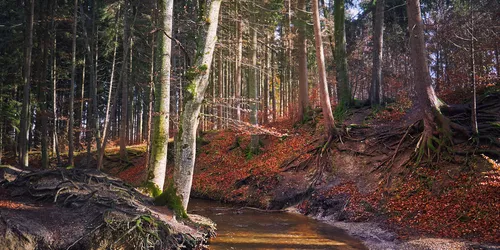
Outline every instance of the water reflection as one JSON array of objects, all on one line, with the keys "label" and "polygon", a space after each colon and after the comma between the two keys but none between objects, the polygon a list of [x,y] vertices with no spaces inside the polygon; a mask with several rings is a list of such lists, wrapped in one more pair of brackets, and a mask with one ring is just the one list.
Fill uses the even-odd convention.
[{"label": "water reflection", "polygon": [[367,249],[363,244],[350,236],[342,230],[306,217],[302,215],[286,213],[269,213],[246,209],[240,209],[224,205],[213,201],[197,200],[191,200],[189,209],[191,213],[207,216],[217,223],[217,232],[218,236],[210,242],[210,249]]}]

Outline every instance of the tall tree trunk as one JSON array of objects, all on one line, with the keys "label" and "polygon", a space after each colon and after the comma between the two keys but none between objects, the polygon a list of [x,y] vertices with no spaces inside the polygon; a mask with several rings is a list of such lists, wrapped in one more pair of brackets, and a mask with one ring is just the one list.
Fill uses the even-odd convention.
[{"label": "tall tree trunk", "polygon": [[118,28],[119,8],[115,18],[115,33],[116,31],[114,42],[113,55],[111,71],[110,81],[109,85],[108,98],[106,109],[102,139],[102,143],[98,155],[97,165],[98,169],[101,169],[103,165],[103,158],[105,153],[107,141],[109,135],[110,119],[110,111],[113,110],[112,114],[113,116],[116,109],[115,104],[117,100],[117,94],[113,92],[113,86],[115,71],[116,58],[118,43]]},{"label": "tall tree trunk", "polygon": [[318,68],[319,80],[320,100],[323,114],[324,118],[325,126],[330,136],[335,133],[335,123],[333,115],[329,96],[326,76],[326,72],[324,64],[324,54],[321,33],[319,10],[318,1],[314,0],[312,2],[313,19],[315,39],[316,53],[316,59]]},{"label": "tall tree trunk", "polygon": [[277,117],[276,116],[276,111],[277,107],[276,102],[275,83],[275,76],[274,59],[275,55],[274,57],[275,52],[271,51],[271,94],[272,112],[272,121],[275,122],[276,122]]},{"label": "tall tree trunk", "polygon": [[476,84],[476,80],[475,53],[475,45],[474,40],[476,39],[474,36],[474,16],[472,8],[473,8],[472,0],[469,1],[470,11],[470,19],[471,24],[470,37],[470,41],[471,63],[471,80],[473,87],[473,97],[471,121],[472,125],[472,133],[477,136],[479,132],[478,130],[477,113],[477,105]]},{"label": "tall tree trunk", "polygon": [[[52,100],[53,112],[53,124],[52,128],[53,150],[53,156],[55,152],[55,154],[57,161],[58,166],[61,164],[61,160],[59,146],[58,130],[57,101],[57,59],[56,48],[57,50],[56,30],[54,24],[54,10],[52,14],[53,29],[53,33],[52,56],[52,68],[51,72],[52,86],[52,92],[53,96]],[[55,1],[52,2],[55,4]]]},{"label": "tall tree trunk", "polygon": [[171,41],[168,37],[172,37],[173,15],[173,0],[161,0],[158,2],[159,18],[159,24],[162,30],[158,32],[157,41],[157,52],[159,71],[158,80],[155,85],[155,111],[153,129],[153,136],[151,150],[151,156],[152,182],[161,190],[163,190],[165,181],[167,160],[167,155],[169,135],[170,101],[170,88],[171,66]]},{"label": "tall tree trunk", "polygon": [[[76,66],[76,39],[78,11],[77,9],[78,4],[78,0],[74,0],[74,12],[72,29],[73,33],[72,42],[72,56],[71,77],[70,90],[69,113],[68,137],[69,153],[68,151],[69,165],[74,167],[74,131],[73,133],[74,126],[74,102],[75,88]],[[82,104],[83,102],[83,96],[82,98]],[[83,87],[83,81],[82,84]],[[82,112],[84,111],[79,111]]]},{"label": "tall tree trunk", "polygon": [[[155,47],[156,43],[155,38],[158,35],[154,32],[151,37],[151,59],[149,80],[148,101],[147,129],[146,134],[146,165],[149,169],[151,158],[151,136],[152,130],[153,108],[154,89],[155,71]],[[156,3],[155,7],[152,11],[154,12],[153,19],[153,27],[156,27],[157,16],[156,15]]]},{"label": "tall tree trunk", "polygon": [[265,70],[264,74],[265,74],[263,86],[264,99],[263,108],[263,123],[268,125],[269,121],[269,84],[271,72],[270,66],[271,64],[271,59],[269,53],[273,53],[270,47],[268,47],[270,42],[271,38],[269,34],[266,34],[267,44],[265,48],[265,64],[266,62]]},{"label": "tall tree trunk", "polygon": [[242,66],[242,61],[243,39],[243,29],[242,18],[241,13],[238,17],[237,26],[237,48],[236,52],[235,81],[235,97],[236,113],[236,117],[237,121],[241,121],[241,109],[240,105],[241,101],[241,94]]},{"label": "tall tree trunk", "polygon": [[25,44],[23,74],[23,100],[21,112],[20,123],[20,134],[19,138],[20,140],[19,144],[20,148],[20,156],[19,163],[23,166],[28,167],[29,165],[28,149],[29,149],[30,105],[30,95],[31,73],[31,62],[33,43],[33,33],[34,11],[34,0],[25,0],[26,23],[24,36],[25,38]]},{"label": "tall tree trunk", "polygon": [[[431,85],[432,82],[427,61],[427,54],[425,46],[423,24],[420,9],[420,0],[408,0],[407,4],[408,22],[410,34],[410,40],[411,58],[414,74],[417,106],[420,108],[420,113],[423,119],[424,125],[424,130],[418,144],[417,163],[426,155],[430,160],[434,159],[433,155],[428,155],[434,143],[434,148],[438,148],[438,154],[442,144],[447,143],[451,140],[451,124],[456,129],[458,125],[452,123],[439,111],[442,104],[438,99]],[[442,142],[438,145],[434,142],[436,138]]]},{"label": "tall tree trunk", "polygon": [[41,24],[42,28],[41,41],[41,47],[42,61],[40,77],[39,86],[40,96],[39,100],[41,121],[41,166],[44,170],[49,167],[48,149],[48,109],[47,100],[48,80],[47,76],[48,60],[49,56],[48,52],[49,46],[49,25],[48,21],[49,5],[49,0],[44,0],[41,4]]},{"label": "tall tree trunk", "polygon": [[374,15],[374,23],[373,46],[373,57],[372,80],[369,98],[372,106],[381,104],[380,93],[380,87],[382,83],[382,68],[383,46],[384,8],[385,0],[377,0]]},{"label": "tall tree trunk", "polygon": [[339,105],[344,106],[350,106],[352,100],[350,87],[349,83],[347,58],[346,49],[345,19],[345,0],[335,0],[334,5],[334,23],[335,29],[334,33],[335,39],[335,58],[337,86],[337,90]]},{"label": "tall tree trunk", "polygon": [[78,144],[79,148],[81,148],[81,144],[80,143],[81,139],[83,139],[85,135],[85,131],[83,127],[85,100],[85,88],[86,68],[86,57],[84,56],[83,60],[82,71],[81,90],[80,97],[81,103],[80,101],[79,116],[79,127],[80,131],[79,133],[75,133],[76,136],[75,137]]},{"label": "tall tree trunk", "polygon": [[217,118],[218,129],[222,130],[223,126],[223,103],[225,103],[223,100],[223,51],[221,48],[219,52],[218,65],[218,94],[218,99],[216,103],[218,110],[218,120]]},{"label": "tall tree trunk", "polygon": [[[258,83],[257,74],[258,70],[257,59],[257,32],[254,28],[250,28],[250,34],[252,41],[250,52],[250,56],[252,61],[252,67],[249,73],[249,88],[250,110],[250,123],[255,126],[259,125],[258,124],[258,99],[259,101],[258,92]],[[259,136],[255,134],[252,134],[251,139],[250,150],[252,153],[256,153],[259,147]],[[255,16],[253,20],[256,20]]]},{"label": "tall tree trunk", "polygon": [[177,193],[181,198],[184,209],[187,209],[191,190],[196,152],[196,133],[199,121],[200,108],[203,101],[205,92],[208,84],[208,78],[212,61],[214,48],[215,48],[221,0],[212,0],[209,11],[207,15],[209,21],[205,23],[200,39],[202,39],[200,48],[203,50],[196,54],[199,54],[195,64],[191,70],[197,70],[197,72],[190,81],[188,89],[190,95],[186,97],[185,107],[181,118],[180,139],[176,151],[178,162],[174,169],[174,182]]},{"label": "tall tree trunk", "polygon": [[297,40],[298,48],[298,63],[299,85],[299,93],[298,120],[302,121],[306,112],[308,111],[309,107],[308,75],[307,58],[307,42],[306,33],[307,29],[306,27],[307,23],[306,18],[306,4],[305,0],[298,0],[297,7],[297,16],[299,20],[298,33]]},{"label": "tall tree trunk", "polygon": [[131,4],[130,0],[125,0],[124,12],[123,31],[123,55],[122,66],[120,76],[120,80],[122,88],[121,110],[120,133],[119,143],[120,147],[120,158],[125,161],[128,161],[127,150],[126,151],[127,143],[127,135],[128,129],[127,125],[128,121],[128,74],[129,74],[128,70],[130,46],[130,34],[131,30],[130,26],[131,8]]}]

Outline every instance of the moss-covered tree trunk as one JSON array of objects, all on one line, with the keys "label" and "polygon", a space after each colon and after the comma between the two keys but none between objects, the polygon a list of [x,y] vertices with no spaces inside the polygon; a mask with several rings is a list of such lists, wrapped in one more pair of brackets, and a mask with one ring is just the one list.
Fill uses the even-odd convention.
[{"label": "moss-covered tree trunk", "polygon": [[407,4],[408,22],[410,34],[410,41],[411,57],[415,80],[416,100],[416,104],[420,111],[424,124],[424,130],[417,146],[418,150],[417,157],[417,164],[427,155],[427,158],[432,161],[435,155],[430,155],[431,151],[439,154],[441,147],[450,140],[450,121],[441,113],[440,108],[442,104],[438,99],[434,90],[431,84],[431,78],[427,60],[427,54],[425,46],[423,25],[420,8],[420,0],[408,0]]},{"label": "moss-covered tree trunk", "polygon": [[336,72],[338,101],[341,106],[348,106],[351,104],[352,100],[351,92],[349,83],[347,58],[346,49],[345,21],[345,0],[335,0],[334,5],[334,21],[335,53],[335,58]]},{"label": "moss-covered tree trunk", "polygon": [[185,97],[185,103],[181,119],[181,124],[176,152],[178,160],[174,169],[174,182],[177,193],[181,198],[184,209],[187,209],[192,183],[196,151],[196,132],[198,127],[200,110],[201,106],[208,83],[211,64],[216,41],[220,6],[222,0],[212,0],[208,12],[203,20],[205,23],[200,37],[201,41],[200,51],[196,52],[198,56],[195,63],[188,73],[190,80],[188,87],[188,96]]},{"label": "moss-covered tree trunk", "polygon": [[172,37],[173,7],[173,0],[158,0],[159,19],[158,22],[162,30],[158,32],[157,41],[157,50],[156,54],[158,58],[159,71],[158,80],[155,85],[155,109],[153,129],[153,136],[151,150],[151,158],[150,163],[153,174],[152,181],[160,190],[163,190],[166,172],[169,131],[170,96],[171,57],[171,40],[167,36]]},{"label": "moss-covered tree trunk", "polygon": [[329,98],[326,74],[324,59],[324,52],[321,35],[321,28],[320,23],[319,8],[317,0],[313,0],[313,19],[315,39],[316,53],[316,60],[318,69],[319,79],[320,100],[325,123],[325,127],[329,134],[329,135],[333,135],[335,132],[335,123],[331,107],[330,98]]}]

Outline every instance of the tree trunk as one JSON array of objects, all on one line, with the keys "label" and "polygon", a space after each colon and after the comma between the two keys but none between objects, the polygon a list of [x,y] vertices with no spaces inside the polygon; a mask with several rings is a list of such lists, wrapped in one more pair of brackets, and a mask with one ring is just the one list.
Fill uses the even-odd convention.
[{"label": "tree trunk", "polygon": [[223,51],[221,48],[219,52],[218,65],[218,99],[216,103],[218,110],[218,120],[217,118],[218,129],[222,130],[223,126],[223,108],[222,104],[226,102],[223,101]]},{"label": "tree trunk", "polygon": [[103,165],[103,158],[105,153],[107,141],[109,133],[110,121],[110,110],[113,109],[112,115],[114,115],[114,110],[116,109],[115,104],[117,100],[116,99],[117,94],[113,94],[113,86],[115,70],[116,58],[118,42],[117,39],[118,35],[118,25],[119,9],[116,14],[115,21],[115,33],[116,31],[114,42],[113,55],[110,80],[108,95],[108,99],[106,107],[106,111],[105,115],[103,133],[102,138],[102,142],[98,156],[97,165],[98,169],[101,169]]},{"label": "tree trunk", "polygon": [[345,4],[344,0],[335,0],[334,5],[334,23],[335,29],[334,33],[335,41],[335,54],[337,86],[337,90],[339,105],[349,107],[352,101],[350,86],[349,83],[348,72],[348,68],[346,50],[345,20]]},{"label": "tree trunk", "polygon": [[237,27],[237,41],[238,41],[236,53],[235,80],[235,94],[236,116],[236,120],[239,121],[241,120],[241,111],[240,107],[241,99],[241,90],[242,68],[242,61],[243,39],[243,30],[242,19],[241,15],[238,16]]},{"label": "tree trunk", "polygon": [[305,0],[298,0],[297,7],[297,18],[299,19],[298,34],[297,38],[298,50],[298,62],[299,84],[299,92],[298,121],[303,121],[305,113],[309,110],[309,102],[308,79],[307,54],[307,45],[306,30],[307,32],[306,24],[307,26],[306,17],[306,4]]},{"label": "tree trunk", "polygon": [[[269,84],[271,72],[270,66],[271,62],[270,61],[271,59],[269,53],[272,53],[271,48],[266,46],[265,51],[265,59],[266,63],[265,76],[263,86],[264,86],[263,90],[264,96],[264,101],[263,110],[264,108],[263,117],[264,117],[263,121],[264,125],[269,123]],[[269,44],[271,40],[271,36],[267,34],[266,33],[267,39],[267,44],[269,47]]]},{"label": "tree trunk", "polygon": [[48,52],[49,46],[49,27],[48,20],[49,6],[49,2],[50,1],[46,0],[41,3],[41,26],[42,31],[41,38],[41,47],[42,61],[39,85],[39,90],[40,92],[39,99],[41,122],[41,166],[44,170],[49,167],[48,149],[48,109],[47,100],[48,80],[47,76],[48,60],[49,56]]},{"label": "tree trunk", "polygon": [[195,64],[190,70],[195,70],[196,74],[192,78],[188,87],[189,94],[186,98],[185,107],[181,118],[180,139],[176,149],[177,159],[179,159],[174,169],[174,182],[177,193],[181,198],[184,209],[187,209],[192,183],[196,151],[196,133],[198,125],[201,106],[208,83],[208,79],[216,41],[221,0],[213,0],[211,2],[207,20],[203,29],[203,33],[200,37],[201,41],[201,50]]},{"label": "tree trunk", "polygon": [[29,145],[30,117],[30,95],[31,73],[31,62],[33,43],[33,33],[34,11],[34,0],[25,0],[26,16],[26,20],[25,31],[24,35],[25,39],[24,64],[23,69],[23,100],[21,112],[20,123],[20,134],[19,138],[20,140],[19,144],[20,148],[20,156],[19,163],[23,166],[28,167],[29,165],[28,149]]},{"label": "tree trunk", "polygon": [[411,59],[414,73],[416,96],[416,101],[423,119],[424,125],[424,130],[417,147],[419,149],[417,155],[417,164],[426,155],[432,162],[433,156],[428,155],[432,146],[433,142],[436,138],[441,141],[440,145],[434,145],[438,150],[438,155],[442,144],[449,142],[451,139],[450,121],[440,113],[440,107],[442,104],[438,99],[431,84],[432,82],[427,61],[427,54],[425,46],[423,25],[421,16],[419,0],[407,0],[408,23],[410,32],[410,39]]},{"label": "tree trunk", "polygon": [[317,66],[318,68],[319,80],[320,100],[325,123],[325,127],[331,137],[335,132],[335,123],[333,115],[329,96],[326,76],[326,72],[324,64],[324,54],[321,33],[319,10],[318,1],[312,0],[312,4],[314,31],[315,38],[316,56]]},{"label": "tree trunk", "polygon": [[275,77],[274,58],[275,57],[274,54],[275,54],[271,49],[271,83],[270,81],[271,87],[271,97],[272,115],[272,121],[275,122],[276,122],[276,111],[277,105],[276,107],[275,84]]},{"label": "tree trunk", "polygon": [[381,104],[380,93],[380,87],[382,83],[382,68],[383,46],[383,40],[384,18],[384,0],[376,0],[376,8],[374,14],[374,24],[373,47],[373,61],[372,78],[372,82],[370,90],[370,97],[369,97],[372,107]]},{"label": "tree trunk", "polygon": [[[53,155],[55,155],[57,159],[57,164],[59,165],[61,164],[61,160],[59,147],[58,130],[57,102],[57,61],[56,50],[57,52],[56,34],[55,25],[53,28],[53,36],[52,59],[52,68],[51,72],[52,86],[52,92],[53,96],[52,100],[53,112],[53,124],[52,128],[53,150]],[[52,22],[54,22],[54,13],[52,13],[52,18],[53,18]]]},{"label": "tree trunk", "polygon": [[473,98],[471,116],[472,129],[472,133],[477,136],[479,132],[478,130],[477,113],[477,105],[476,84],[476,79],[475,54],[475,50],[474,46],[475,46],[474,40],[476,39],[474,36],[474,17],[472,9],[473,8],[472,1],[469,2],[470,7],[471,29],[470,33],[470,37],[471,43],[470,42],[471,60],[471,80],[473,87]]},{"label": "tree trunk", "polygon": [[[148,111],[147,120],[146,143],[146,165],[150,170],[151,152],[151,136],[152,130],[153,108],[153,101],[155,73],[155,37],[158,35],[154,32],[151,37],[151,59],[149,80],[150,80],[148,88],[149,88],[148,93]],[[153,26],[157,26],[156,25],[157,18],[155,9],[153,9],[154,14],[153,17]],[[156,5],[153,6],[156,8]]]},{"label": "tree trunk", "polygon": [[128,119],[128,74],[129,74],[128,70],[130,46],[130,29],[131,2],[128,0],[125,1],[123,28],[123,55],[122,66],[120,74],[120,80],[122,88],[121,110],[120,133],[119,146],[120,144],[120,158],[125,161],[128,161],[127,151],[126,149],[127,145]]},{"label": "tree trunk", "polygon": [[158,80],[155,87],[155,102],[154,129],[151,151],[151,168],[153,172],[152,181],[160,190],[163,190],[165,181],[167,160],[167,154],[169,135],[170,91],[171,61],[171,41],[168,37],[172,37],[173,13],[173,0],[161,0],[158,2],[159,18],[159,25],[161,25],[162,31],[158,32],[157,43],[157,47],[158,65],[160,65]]},{"label": "tree trunk", "polygon": [[[74,166],[74,135],[73,131],[74,125],[74,100],[75,90],[76,64],[76,39],[78,11],[77,9],[78,4],[78,0],[74,0],[74,9],[72,31],[73,31],[72,44],[72,56],[71,77],[70,90],[69,113],[68,137],[68,143],[69,149],[68,153],[69,163],[70,166]],[[82,102],[83,104],[83,99]]]},{"label": "tree trunk", "polygon": [[[258,99],[259,101],[258,92],[258,83],[257,74],[258,70],[257,59],[257,31],[253,28],[250,29],[250,34],[252,41],[250,52],[250,56],[252,61],[252,67],[249,73],[249,88],[250,110],[250,123],[255,126],[258,126]],[[257,152],[259,147],[259,136],[255,134],[251,134],[251,139],[250,150],[253,154]],[[256,18],[253,19],[256,20]]]}]

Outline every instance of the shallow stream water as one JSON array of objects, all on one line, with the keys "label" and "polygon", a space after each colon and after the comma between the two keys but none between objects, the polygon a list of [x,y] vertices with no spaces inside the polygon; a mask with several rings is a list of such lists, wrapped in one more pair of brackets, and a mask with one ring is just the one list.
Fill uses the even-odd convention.
[{"label": "shallow stream water", "polygon": [[267,212],[246,208],[233,207],[213,201],[200,200],[194,199],[190,201],[189,208],[190,213],[198,214],[211,218],[217,225],[217,238],[210,240],[210,249],[348,249],[367,249],[360,241],[350,236],[343,230],[299,214],[280,212]]}]

